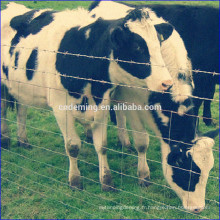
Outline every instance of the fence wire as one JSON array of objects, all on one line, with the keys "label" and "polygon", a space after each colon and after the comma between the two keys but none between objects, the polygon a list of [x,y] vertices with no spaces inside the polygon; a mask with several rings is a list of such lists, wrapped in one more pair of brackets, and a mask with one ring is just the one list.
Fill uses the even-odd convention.
[{"label": "fence wire", "polygon": [[[116,188],[112,186],[109,186],[113,189],[117,191],[120,191],[125,193],[139,198],[139,197],[148,201],[150,201],[158,204],[167,207],[192,215],[206,219],[210,219],[206,217],[198,214],[195,214],[186,210],[181,209],[177,207],[166,204],[162,202],[160,202],[156,200],[139,195],[136,194],[119,188]],[[3,150],[11,153],[26,159],[31,161],[45,165],[61,171],[68,173],[68,171],[64,169],[54,166],[50,164],[44,163],[44,162],[33,159],[20,154],[6,149],[3,149]],[[86,179],[90,181],[95,183],[100,184],[99,182],[93,179],[85,177],[86,176],[79,176]],[[3,161],[8,162],[10,161],[5,161],[5,160]]]},{"label": "fence wire", "polygon": [[[15,185],[37,194],[43,197],[55,200],[58,203],[72,209],[76,209],[80,212],[93,217],[97,217],[97,215],[93,213],[87,212],[75,206],[70,205],[60,200],[48,195],[59,192],[63,194],[63,191],[58,190],[41,183],[33,180],[23,175],[9,171],[7,168],[0,168],[3,172],[4,176],[2,179]],[[139,159],[138,155],[126,152],[123,146],[120,151],[107,147],[102,147],[114,153],[121,155],[121,167],[120,171],[110,169],[111,172],[121,176],[120,188],[107,185],[111,188],[115,190],[143,200],[149,201],[153,203],[177,210],[186,214],[189,214],[198,218],[209,219],[208,217],[193,213],[183,209],[161,202],[157,200],[140,195],[123,189],[123,176],[138,180],[142,178],[123,172],[124,156],[130,156]],[[82,80],[104,84],[110,84],[110,85],[141,89],[147,91],[153,92],[173,94],[172,92],[164,91],[156,91],[132,85],[125,85],[104,81],[65,75],[65,74],[54,73],[45,71],[31,69],[23,67],[9,66],[11,68],[23,70],[28,70],[37,72]],[[83,58],[106,60],[110,61],[134,64],[139,65],[152,65],[149,63],[141,63],[132,61],[128,61],[104,57],[92,56],[80,54],[75,54],[67,52],[62,52],[43,49],[39,49],[39,51],[43,52],[59,54],[66,56],[85,57]],[[60,184],[64,186],[69,186],[68,184],[51,177],[19,165],[3,158],[1,161],[5,164],[9,164],[20,169],[25,170],[40,177]],[[7,149],[2,148],[2,151],[7,152],[11,155],[17,156],[32,163],[33,162],[44,165],[63,172],[68,173],[68,171],[59,167],[37,160],[28,157],[20,153]],[[81,192],[87,194],[90,198],[98,200],[102,203],[104,201],[112,203],[116,205],[124,205],[122,198],[119,203],[113,199],[101,196],[84,189],[83,190],[76,188]],[[50,134],[62,137],[62,133],[47,130],[24,124],[2,117],[1,120],[20,125],[25,126],[30,129],[42,132],[46,134]],[[16,176],[40,187],[48,190],[43,193],[28,187],[22,185],[18,182],[13,181],[9,178],[12,176]],[[31,147],[58,155],[66,157],[68,156],[61,152],[56,151],[40,146],[34,144],[28,143]],[[98,211],[98,206],[81,198],[79,198],[72,194],[64,193],[67,197],[89,205],[93,207]],[[58,90],[57,88],[42,86],[11,79],[1,78],[1,80],[16,82],[19,84],[28,85],[32,85],[33,87],[40,87],[51,90],[51,89]],[[129,132],[133,132],[146,135],[147,133],[125,128],[121,128],[115,125],[107,124],[100,122],[94,122],[105,126],[117,128]],[[189,145],[194,145],[180,141],[171,139],[171,127],[170,125],[169,138],[163,138],[156,135],[148,134],[151,137],[157,138],[158,140],[163,139]],[[41,110],[53,113],[52,109],[47,109],[23,103],[16,101],[16,103],[37,110]],[[172,187],[149,180],[148,182],[164,189],[172,190]],[[192,70],[192,72],[197,73],[210,74],[214,76],[220,76],[220,73],[211,72],[199,70]],[[84,164],[98,168],[100,165],[77,158],[78,161]],[[209,101],[220,102],[216,99],[211,99],[190,95],[189,97],[191,98]],[[81,175],[80,177],[92,183],[100,185],[100,182],[94,179]],[[199,118],[212,120],[217,122],[217,119],[193,115],[185,113],[183,114],[192,117],[196,117],[198,122]],[[141,210],[134,210],[150,217],[158,218],[158,216],[152,213],[148,213]],[[28,48],[1,44],[2,47],[15,47],[19,49],[32,50],[34,48]],[[174,166],[170,166],[174,168],[183,170],[191,173],[200,174],[191,170],[193,169],[188,170]],[[218,205],[220,204],[216,199],[206,199],[207,202],[214,203]],[[149,162],[162,165],[162,162],[157,160],[147,159]],[[116,100],[107,100],[112,102],[130,104],[137,104]],[[220,178],[215,176],[209,175],[209,179],[212,179],[218,182]],[[94,144],[81,140],[82,143],[94,147]],[[2,133],[2,136],[15,141],[17,140]],[[178,112],[167,110],[161,110],[173,114],[178,114]],[[6,99],[1,99],[1,101],[9,103],[14,102]],[[85,118],[76,117],[74,118],[92,122],[86,119]],[[127,218],[121,212],[120,214],[121,218]],[[214,148],[213,152],[219,152],[218,148]],[[93,98],[104,99],[96,96],[92,96]],[[186,96],[182,94],[174,94],[180,96]],[[79,95],[83,95],[85,94],[75,93]],[[104,211],[111,212],[109,209]],[[180,69],[179,70],[184,71],[184,69]],[[7,174],[5,178],[5,173]]]}]

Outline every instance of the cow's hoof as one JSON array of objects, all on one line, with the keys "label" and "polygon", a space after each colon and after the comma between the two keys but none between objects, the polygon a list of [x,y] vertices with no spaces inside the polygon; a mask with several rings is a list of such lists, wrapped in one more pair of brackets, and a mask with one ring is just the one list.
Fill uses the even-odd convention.
[{"label": "cow's hoof", "polygon": [[10,145],[10,138],[9,137],[1,136],[1,147],[5,149],[9,149]]},{"label": "cow's hoof", "polygon": [[116,189],[115,189],[112,183],[112,179],[110,171],[106,171],[105,175],[103,177],[102,191],[109,192],[107,191],[111,191],[114,192],[118,190]]},{"label": "cow's hoof", "polygon": [[208,126],[216,126],[216,123],[211,119],[209,119],[203,118],[203,120],[207,127]]},{"label": "cow's hoof", "polygon": [[83,189],[83,185],[82,185],[80,176],[75,176],[73,177],[72,177],[69,183],[72,190],[82,190]]},{"label": "cow's hoof", "polygon": [[102,191],[107,192],[118,192],[118,190],[113,186],[115,185],[112,185],[102,184]]},{"label": "cow's hoof", "polygon": [[32,149],[32,147],[27,140],[18,140],[17,142],[17,146],[25,149]]},{"label": "cow's hoof", "polygon": [[151,184],[150,179],[151,178],[147,177],[143,179],[139,179],[139,185],[142,187],[149,187]]}]

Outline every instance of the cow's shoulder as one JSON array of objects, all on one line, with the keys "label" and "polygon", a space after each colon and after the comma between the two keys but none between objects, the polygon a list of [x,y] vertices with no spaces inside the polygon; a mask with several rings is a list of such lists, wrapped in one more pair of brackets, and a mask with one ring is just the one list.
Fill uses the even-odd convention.
[{"label": "cow's shoulder", "polygon": [[[56,61],[56,68],[59,73],[62,74],[61,78],[61,82],[64,88],[68,90],[69,94],[77,98],[81,97],[84,89],[88,83],[91,83],[91,89],[92,95],[98,97],[102,98],[106,90],[112,86],[104,84],[95,81],[105,81],[110,82],[109,73],[109,61],[95,58],[96,57],[110,57],[111,48],[108,42],[108,37],[109,29],[111,22],[100,19],[86,26],[80,27],[81,26],[74,27],[67,31],[62,39],[58,50],[60,53],[57,54]],[[65,52],[67,52],[75,55],[64,55]],[[90,57],[82,56],[75,56],[77,54],[83,55],[87,55]],[[98,105],[102,99],[96,99]],[[84,78],[82,79],[77,79],[77,77]],[[90,80],[82,80],[84,79],[92,79]]]}]

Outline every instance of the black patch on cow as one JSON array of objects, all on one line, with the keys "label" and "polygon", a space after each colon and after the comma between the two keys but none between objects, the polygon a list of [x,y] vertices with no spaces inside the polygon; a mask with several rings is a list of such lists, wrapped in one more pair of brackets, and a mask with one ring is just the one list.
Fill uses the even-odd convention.
[{"label": "black patch on cow", "polygon": [[[178,115],[178,110],[180,103],[177,103],[173,101],[171,95],[168,93],[164,94],[160,93],[152,93],[149,98],[149,104],[153,106],[156,102],[160,104],[162,109],[162,113],[171,120],[171,122],[169,121],[167,126],[163,124],[163,123],[160,117],[158,116],[156,111],[151,111],[158,128],[160,130],[165,142],[169,144],[171,147],[180,143],[176,142],[177,141],[182,141],[182,142],[190,144],[192,140],[193,140],[195,136],[196,122],[197,118],[193,117],[194,113],[194,109],[190,108],[183,116]],[[193,106],[192,101],[192,99],[188,98],[182,103],[181,104],[182,105],[187,106],[185,107]],[[185,147],[189,147],[190,145],[185,144],[187,145]],[[184,147],[182,143],[182,145],[180,146]],[[173,113],[170,112],[172,111]],[[167,140],[170,139],[172,140]]]},{"label": "black patch on cow", "polygon": [[[189,152],[188,156],[183,148],[182,152],[179,147],[177,147],[171,151],[167,158],[167,161],[169,165],[173,166],[172,169],[173,173],[172,177],[174,182],[185,191],[191,191],[191,192],[195,191],[196,184],[199,182],[201,171],[200,169],[192,159],[192,157]],[[194,172],[187,171],[185,170],[190,170]]]},{"label": "black patch on cow", "polygon": [[31,54],[26,64],[26,75],[28,80],[32,80],[33,76],[38,64],[38,49],[36,48],[33,50],[32,50]]},{"label": "black patch on cow", "polygon": [[90,17],[95,18],[96,16],[96,14],[94,14]]},{"label": "black patch on cow", "polygon": [[[192,140],[194,139],[196,132],[196,118],[190,115],[194,115],[194,111],[192,107],[183,116],[181,116],[174,112],[177,112],[180,105],[181,104],[173,102],[170,94],[152,93],[149,98],[149,105],[152,105],[156,103],[160,104],[163,111],[163,114],[169,118],[168,126],[164,125],[161,119],[158,115],[156,111],[151,111],[156,124],[162,135],[164,141],[170,146],[171,152],[168,156],[168,164],[172,166],[173,174],[172,178],[175,183],[184,190],[189,191],[194,191],[196,185],[199,181],[201,171],[199,167],[195,163],[190,155],[186,156],[186,151],[192,147]],[[184,101],[181,105],[188,107],[192,105],[192,99],[189,98]],[[199,174],[197,174],[179,169],[178,168],[186,169],[187,170],[191,170]],[[173,111],[172,113],[169,111]]]},{"label": "black patch on cow", "polygon": [[90,12],[97,7],[100,3],[100,1],[96,1],[92,2],[88,9],[89,13]]},{"label": "black patch on cow", "polygon": [[19,53],[18,50],[15,54],[15,59],[14,63],[15,69],[16,70],[18,66]]},{"label": "black patch on cow", "polygon": [[[73,28],[66,32],[64,38],[62,39],[58,52],[65,52],[83,54],[97,56],[104,56],[109,57],[111,52],[110,47],[106,46],[107,37],[105,28],[109,25],[104,23],[97,21],[99,28],[96,27],[96,23],[78,30],[78,27]],[[71,56],[59,54],[57,53],[56,68],[61,74],[69,76],[78,77],[86,79],[90,78],[96,80],[102,80],[110,82],[109,75],[108,76],[109,61],[105,60],[93,59],[82,57]],[[110,84],[104,84],[97,82],[86,80],[77,79],[69,77],[61,76],[61,82],[68,91],[70,95],[76,98],[80,98],[83,93],[83,88],[89,83],[91,83],[91,91],[93,96],[100,97],[101,99],[95,99],[96,103],[97,104],[101,103],[102,99],[103,95],[111,86]],[[85,34],[90,27],[91,29],[90,35],[89,39],[86,39]]]},{"label": "black patch on cow", "polygon": [[3,72],[6,76],[7,80],[8,78],[8,66],[6,66],[3,64],[2,68]]},{"label": "black patch on cow", "polygon": [[77,105],[77,110],[83,112],[85,112],[89,103],[88,98],[87,96],[83,96],[82,101],[80,105]]},{"label": "black patch on cow", "polygon": [[[113,52],[114,57],[119,59],[121,60],[138,62],[143,63],[150,63],[150,56],[148,48],[146,43],[145,40],[138,35],[130,32],[128,29],[119,29],[112,33],[112,41],[116,43],[115,49]],[[138,64],[130,63],[119,62],[119,65],[125,70],[130,73],[134,76],[140,79],[144,79],[150,75],[151,73],[151,66],[149,65],[142,65]]]},{"label": "black patch on cow", "polygon": [[[192,106],[193,107],[192,103],[192,99],[186,99],[186,101],[185,99],[183,103],[180,104],[183,105],[186,107],[188,107]],[[193,111],[190,112],[193,113]]]},{"label": "black patch on cow", "polygon": [[185,82],[186,78],[186,75],[182,73],[178,73],[178,80],[184,80]]},{"label": "black patch on cow", "polygon": [[12,110],[16,109],[15,108],[15,103],[18,101],[9,93],[8,88],[8,87],[2,83],[1,86],[1,99],[4,99],[8,101],[4,101],[7,103],[7,107],[8,107]]},{"label": "black patch on cow", "polygon": [[[83,54],[91,56],[106,57],[110,58],[111,52],[113,49],[113,54],[115,59],[125,60],[129,61],[131,60],[144,63],[149,62],[150,58],[147,46],[144,40],[138,35],[130,32],[128,28],[124,27],[124,23],[123,19],[111,21],[107,21],[99,19],[92,24],[82,28],[75,27],[66,32],[60,44],[59,52],[67,52],[75,54]],[[101,103],[104,93],[113,86],[109,83],[103,83],[87,80],[78,79],[64,76],[80,77],[81,78],[110,82],[109,73],[109,69],[110,61],[103,59],[93,59],[85,57],[59,54],[57,54],[56,67],[57,71],[61,73],[61,83],[68,91],[70,95],[80,99],[84,87],[89,83],[91,83],[91,89],[92,95],[100,98],[94,98],[96,104]],[[143,79],[150,75],[151,71],[150,66],[125,63],[117,63],[130,74],[140,79]],[[90,30],[90,35],[89,39],[86,39],[86,31]]]},{"label": "black patch on cow", "polygon": [[148,14],[143,12],[142,10],[138,9],[133,9],[129,11],[129,14],[125,17],[125,21],[131,20],[133,21],[138,20],[140,21],[142,19],[144,18],[142,17],[149,18],[149,15]]},{"label": "black patch on cow", "polygon": [[171,35],[173,32],[173,28],[174,30],[173,26],[167,23],[161,23],[163,24],[159,24],[155,25],[155,28],[158,34],[163,36],[163,40],[161,41],[167,40]]},{"label": "black patch on cow", "polygon": [[13,29],[17,31],[17,32],[11,42],[10,55],[12,56],[14,49],[14,48],[19,42],[21,37],[25,38],[29,35],[32,34],[34,35],[38,33],[42,30],[42,28],[50,24],[53,20],[53,13],[55,13],[55,11],[46,11],[42,13],[37,17],[33,19],[32,19],[35,13],[39,11],[40,10],[33,10],[31,11],[26,13],[15,17],[11,20],[10,25]]}]

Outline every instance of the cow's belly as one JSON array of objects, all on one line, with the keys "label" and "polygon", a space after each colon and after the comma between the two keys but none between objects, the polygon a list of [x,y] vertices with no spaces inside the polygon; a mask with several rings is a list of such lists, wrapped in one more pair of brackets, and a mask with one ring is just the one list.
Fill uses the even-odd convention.
[{"label": "cow's belly", "polygon": [[48,106],[47,98],[46,93],[46,89],[38,86],[24,83],[17,81],[10,80],[12,81],[3,82],[7,87],[9,92],[18,102],[19,103],[32,107],[32,106],[36,107],[44,107],[44,108]]}]

